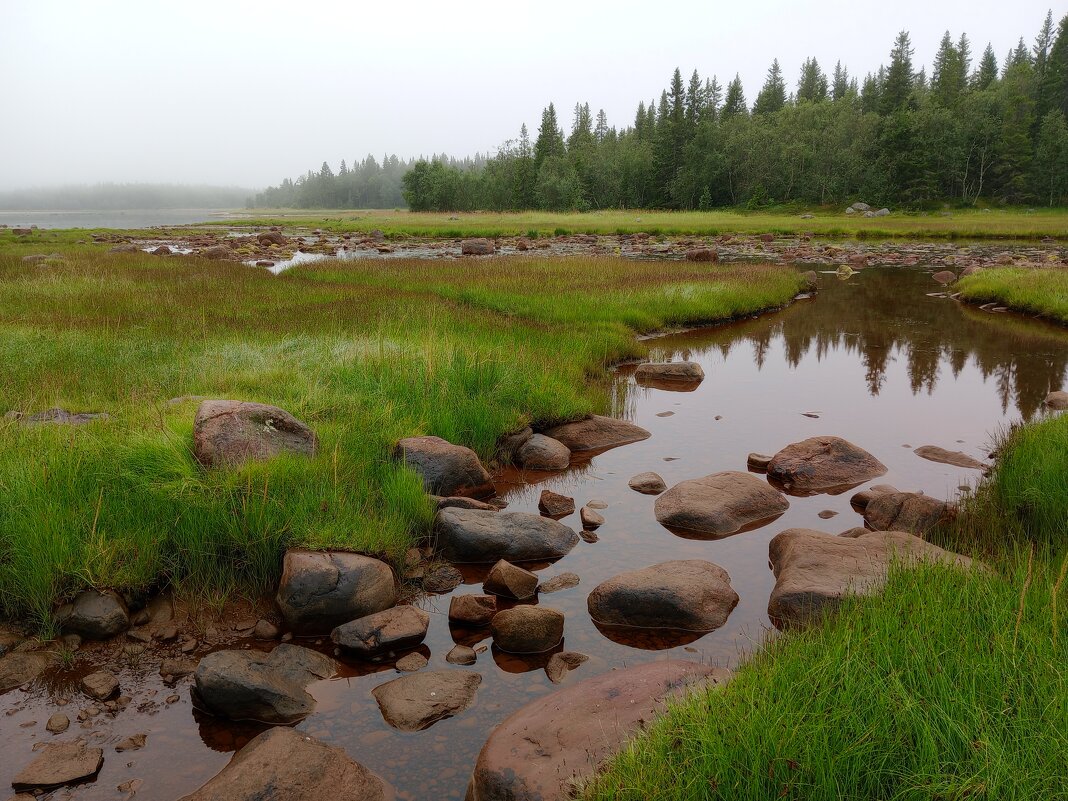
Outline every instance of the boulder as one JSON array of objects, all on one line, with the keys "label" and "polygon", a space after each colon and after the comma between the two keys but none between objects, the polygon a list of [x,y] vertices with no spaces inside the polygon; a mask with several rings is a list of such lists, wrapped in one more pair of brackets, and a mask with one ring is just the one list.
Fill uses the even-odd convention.
[{"label": "boulder", "polygon": [[540,496],[538,507],[541,513],[553,518],[562,517],[574,513],[575,509],[575,503],[573,498],[559,494],[549,490],[543,490]]},{"label": "boulder", "polygon": [[862,202],[855,202],[849,207],[855,212],[867,212],[871,210],[871,206],[869,204]]},{"label": "boulder", "polygon": [[696,262],[714,262],[718,261],[718,251],[710,248],[700,248],[687,251],[685,255],[686,260]]},{"label": "boulder", "polygon": [[776,579],[768,607],[769,616],[779,625],[803,624],[817,619],[826,612],[833,611],[846,593],[869,594],[883,587],[890,563],[941,562],[966,568],[973,562],[968,558],[939,548],[914,535],[903,532],[849,532],[849,536],[835,536],[807,529],[789,529],[777,535],[769,544],[769,555]]},{"label": "boulder", "polygon": [[491,504],[473,498],[462,496],[449,496],[451,497],[440,498],[436,503],[436,510],[447,508],[481,509],[487,511],[498,511],[498,508]]},{"label": "boulder", "polygon": [[424,730],[438,721],[459,714],[472,706],[482,678],[476,671],[451,670],[420,672],[398,678],[376,687],[372,691],[385,721],[390,725],[402,731],[411,732]]},{"label": "boulder", "polygon": [[642,494],[657,495],[665,491],[667,488],[666,484],[661,476],[654,472],[643,472],[632,477],[628,482],[628,486],[633,490]]},{"label": "boulder", "polygon": [[889,216],[891,213],[889,209],[884,207],[874,212],[874,217],[882,217]]},{"label": "boulder", "polygon": [[50,716],[46,724],[46,730],[53,734],[57,734],[62,733],[68,729],[71,721],[67,715],[60,713],[56,713]]},{"label": "boulder", "polygon": [[446,661],[451,664],[464,665],[468,665],[475,664],[477,660],[477,655],[473,648],[464,645],[456,644],[446,655]]},{"label": "boulder", "polygon": [[54,663],[58,661],[57,655],[49,652],[24,652],[20,651],[6,654],[0,658],[0,693],[22,686],[31,682]]},{"label": "boulder", "polygon": [[491,240],[483,238],[475,238],[461,241],[461,251],[462,255],[492,255],[495,251],[495,245]]},{"label": "boulder", "polygon": [[439,564],[432,568],[423,579],[422,585],[424,590],[429,593],[443,594],[451,591],[463,583],[463,576],[457,568],[448,564]]},{"label": "boulder", "polygon": [[526,469],[534,470],[553,471],[566,469],[570,465],[571,451],[559,441],[541,434],[533,434],[515,453],[515,459],[517,464]]},{"label": "boulder", "polygon": [[512,653],[542,653],[555,647],[562,641],[564,626],[564,615],[555,609],[539,606],[524,605],[498,612],[491,621],[491,626],[494,644],[501,650]]},{"label": "boulder", "polygon": [[538,591],[545,594],[566,590],[578,586],[580,582],[580,578],[577,574],[570,572],[564,572],[546,580],[539,585]]},{"label": "boulder", "polygon": [[183,797],[180,801],[320,801],[327,798],[333,801],[392,801],[395,797],[394,790],[360,764],[351,760],[343,750],[320,742],[299,731],[284,727],[274,727],[256,736],[235,755],[224,769],[195,792]]},{"label": "boulder", "polygon": [[393,572],[386,563],[368,556],[344,552],[293,550],[287,551],[283,563],[283,570],[276,601],[288,626],[301,634],[325,634],[340,624],[392,607],[396,601]]},{"label": "boulder", "polygon": [[285,236],[279,231],[270,230],[261,232],[256,235],[256,238],[259,244],[264,245],[271,244],[280,245],[284,245],[287,241]]},{"label": "boulder", "polygon": [[777,490],[749,473],[734,471],[724,471],[696,479],[681,482],[658,497],[654,505],[656,519],[667,528],[703,534],[716,538],[728,536],[762,521],[767,521],[782,514],[789,506],[787,499]]},{"label": "boulder", "polygon": [[791,492],[799,494],[834,491],[847,489],[885,474],[888,469],[872,455],[855,445],[841,438],[830,436],[819,436],[810,438],[787,446],[772,457],[767,469],[768,479]]},{"label": "boulder", "polygon": [[483,584],[483,589],[485,593],[501,596],[518,600],[527,600],[536,594],[539,582],[538,577],[532,572],[501,559],[490,570]]},{"label": "boulder", "polygon": [[557,521],[528,513],[490,512],[479,510],[445,509],[435,515],[433,530],[438,548],[446,560],[461,563],[489,563],[504,559],[514,562],[546,560],[560,557],[566,554],[577,544],[578,538],[574,531]]},{"label": "boulder", "polygon": [[647,439],[651,436],[650,432],[632,423],[614,418],[595,415],[584,419],[556,426],[545,431],[545,435],[560,441],[572,452],[603,450]]},{"label": "boulder", "polygon": [[280,408],[260,403],[226,400],[205,400],[198,407],[194,423],[194,453],[198,461],[206,467],[233,467],[249,461],[267,460],[284,452],[314,457],[318,450],[318,438],[307,425]]},{"label": "boulder", "polygon": [[121,597],[113,591],[99,591],[90,589],[78,594],[73,603],[61,607],[56,614],[57,621],[64,632],[76,634],[85,639],[103,640],[108,639],[125,631],[130,625],[130,618],[126,605]]},{"label": "boulder", "polygon": [[941,522],[952,519],[955,512],[953,507],[947,503],[925,495],[909,492],[876,493],[864,506],[862,513],[867,525],[877,531],[900,531],[923,535],[937,526]]},{"label": "boulder", "polygon": [[16,792],[23,791],[44,790],[88,780],[96,776],[103,764],[103,751],[99,748],[91,748],[83,741],[44,744],[37,752],[38,756],[17,774],[12,781],[12,787]]},{"label": "boulder", "polygon": [[950,451],[940,447],[931,445],[924,445],[913,450],[915,454],[927,460],[959,467],[984,471],[988,469],[987,465],[962,452],[956,451]]},{"label": "boulder", "polygon": [[234,720],[254,720],[266,723],[287,725],[301,720],[313,711],[316,702],[305,688],[313,682],[331,677],[336,669],[332,659],[309,649],[284,643],[277,646],[268,654],[250,650],[224,650],[210,653],[201,660],[194,675],[196,697],[208,710]]},{"label": "boulder", "polygon": [[82,690],[93,699],[102,701],[108,699],[119,690],[119,680],[112,672],[105,670],[100,670],[88,674],[82,678],[81,683]]},{"label": "boulder", "polygon": [[752,471],[757,472],[766,473],[772,458],[773,457],[763,454],[753,452],[748,454],[747,459],[747,468]]},{"label": "boulder", "polygon": [[236,254],[231,248],[225,245],[214,245],[200,250],[198,255],[208,259],[219,260],[234,258]]},{"label": "boulder", "polygon": [[515,458],[515,454],[522,445],[533,436],[533,431],[529,426],[516,431],[501,436],[498,441],[495,452],[497,458],[500,462],[505,464],[512,463]]},{"label": "boulder", "polygon": [[1049,393],[1044,400],[1044,404],[1049,408],[1055,410],[1064,410],[1068,409],[1068,392],[1064,391],[1055,391]]},{"label": "boulder", "polygon": [[699,363],[688,361],[678,361],[676,362],[652,363],[639,364],[634,373],[635,379],[640,383],[646,382],[673,381],[688,383],[702,382],[705,373]]},{"label": "boulder", "polygon": [[394,450],[394,455],[422,477],[424,487],[428,493],[445,496],[459,495],[477,497],[492,496],[494,491],[490,475],[483,466],[474,451],[468,448],[450,443],[436,436],[419,436],[400,440]]},{"label": "boulder", "polygon": [[589,595],[587,604],[590,615],[596,622],[605,625],[623,625],[644,628],[664,628],[689,631],[712,631],[722,626],[740,599],[730,584],[730,577],[722,567],[704,560],[680,560],[666,562],[618,575],[598,585]]},{"label": "boulder", "polygon": [[484,626],[489,624],[497,611],[497,602],[495,597],[491,595],[468,594],[451,597],[448,615],[450,621],[472,626]]},{"label": "boulder", "polygon": [[946,285],[955,281],[957,278],[956,274],[948,270],[944,270],[934,273],[932,276],[933,280],[943,285]]},{"label": "boulder", "polygon": [[344,650],[363,657],[369,657],[387,651],[401,651],[419,645],[425,637],[428,629],[430,618],[426,612],[411,605],[403,605],[372,614],[338,626],[331,632],[331,640]]},{"label": "boulder", "polygon": [[685,693],[694,685],[710,685],[726,683],[729,672],[692,662],[675,660],[655,662],[600,674],[534,700],[505,719],[492,732],[479,754],[467,793],[468,801],[562,801],[572,798],[581,781],[597,774],[602,764],[621,750],[666,707],[669,700]]}]

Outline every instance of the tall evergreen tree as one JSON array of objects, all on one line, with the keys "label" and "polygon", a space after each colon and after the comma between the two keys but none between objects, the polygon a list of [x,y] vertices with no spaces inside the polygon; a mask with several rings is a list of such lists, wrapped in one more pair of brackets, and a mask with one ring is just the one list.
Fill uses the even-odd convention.
[{"label": "tall evergreen tree", "polygon": [[931,89],[933,98],[944,107],[953,107],[965,85],[962,80],[962,59],[961,54],[952,40],[948,29],[942,39],[934,60]]},{"label": "tall evergreen tree", "polygon": [[602,143],[607,137],[609,130],[606,114],[604,109],[600,109],[597,114],[596,123],[594,130],[594,138],[597,143]]},{"label": "tall evergreen tree", "polygon": [[565,152],[563,133],[559,126],[554,104],[550,103],[543,111],[537,139],[534,146],[534,159],[535,167],[539,169],[546,159],[552,157],[563,157]]},{"label": "tall evergreen tree", "polygon": [[777,112],[785,106],[786,98],[785,83],[778,60],[774,59],[772,64],[769,68],[765,83],[755,101],[753,110],[754,114],[765,114]]},{"label": "tall evergreen tree", "polygon": [[735,78],[729,83],[722,111],[723,117],[729,117],[741,114],[747,114],[748,108],[740,77],[737,73]]},{"label": "tall evergreen tree", "polygon": [[860,95],[862,110],[866,113],[878,113],[881,107],[881,87],[879,79],[876,75],[870,73],[865,76]]},{"label": "tall evergreen tree", "polygon": [[890,64],[886,71],[886,76],[880,87],[880,110],[885,116],[905,107],[912,92],[914,77],[912,58],[913,51],[908,31],[901,31],[898,35],[890,55]]},{"label": "tall evergreen tree", "polygon": [[850,88],[850,83],[848,71],[842,64],[840,60],[836,64],[832,81],[831,96],[834,101],[839,101],[845,98],[849,94]]},{"label": "tall evergreen tree", "polygon": [[711,120],[715,119],[719,111],[722,100],[722,89],[715,75],[710,79],[706,79],[704,90],[705,108],[702,116],[706,119]]},{"label": "tall evergreen tree", "polygon": [[685,96],[685,121],[690,134],[695,130],[705,106],[704,89],[696,68],[690,77]]},{"label": "tall evergreen tree", "polygon": [[1059,110],[1068,118],[1068,14],[1059,23],[1057,34],[1051,45],[1040,90],[1040,97],[1047,113],[1051,110]]},{"label": "tall evergreen tree", "polygon": [[984,90],[990,88],[996,81],[998,77],[998,65],[996,56],[994,51],[992,45],[988,43],[973,79],[973,85],[975,89]]},{"label": "tall evergreen tree", "polygon": [[797,101],[821,102],[827,99],[828,91],[828,82],[826,77],[815,58],[808,58],[803,64],[797,88]]},{"label": "tall evergreen tree", "polygon": [[594,139],[592,126],[593,124],[589,104],[576,103],[574,110],[572,129],[567,141],[568,150],[584,147],[592,143]]}]

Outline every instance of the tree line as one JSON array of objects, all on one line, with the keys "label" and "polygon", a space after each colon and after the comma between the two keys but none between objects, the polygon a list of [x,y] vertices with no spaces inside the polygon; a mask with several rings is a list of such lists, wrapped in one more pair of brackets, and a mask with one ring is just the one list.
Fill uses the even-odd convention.
[{"label": "tree line", "polygon": [[[687,82],[678,68],[660,98],[640,103],[630,126],[611,127],[603,110],[593,115],[588,103],[575,105],[569,133],[564,131],[553,103],[544,109],[533,141],[525,125],[491,157],[458,161],[442,157],[389,163],[400,185],[387,208],[404,202],[414,211],[641,208],[704,209],[720,206],[759,207],[774,204],[829,204],[859,198],[878,204],[917,207],[946,202],[1065,205],[1068,195],[1068,14],[1056,26],[1049,12],[1031,47],[1022,40],[1000,59],[989,44],[977,57],[967,36],[945,33],[930,71],[915,64],[909,32],[897,35],[887,64],[858,81],[840,61],[828,72],[813,57],[804,61],[796,87],[790,91],[776,59],[751,105],[738,74],[724,86],[715,76],[703,80],[695,69]],[[256,205],[374,206],[352,189],[364,184],[349,171],[334,175],[325,163],[322,170],[256,196],[257,200],[288,187],[291,202]]]}]

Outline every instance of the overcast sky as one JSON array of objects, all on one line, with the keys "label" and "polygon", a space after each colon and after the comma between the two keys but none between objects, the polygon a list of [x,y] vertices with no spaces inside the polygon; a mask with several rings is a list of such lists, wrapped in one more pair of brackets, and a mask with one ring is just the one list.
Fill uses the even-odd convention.
[{"label": "overcast sky", "polygon": [[917,62],[929,65],[944,31],[968,32],[976,58],[991,41],[1000,60],[1021,35],[1031,45],[1051,0],[893,0],[781,0],[537,1],[415,2],[173,0],[4,0],[0,23],[0,76],[4,85],[4,123],[0,127],[0,189],[67,183],[149,181],[265,186],[329,161],[332,167],[367,155],[492,152],[526,122],[534,135],[542,107],[553,100],[567,128],[576,100],[605,109],[612,125],[630,124],[638,101],[660,95],[675,66],[726,80],[739,72],[751,103],[773,58],[779,58],[792,89],[802,60],[812,54],[829,72],[838,58],[859,78],[886,61],[896,32],[910,30]]}]

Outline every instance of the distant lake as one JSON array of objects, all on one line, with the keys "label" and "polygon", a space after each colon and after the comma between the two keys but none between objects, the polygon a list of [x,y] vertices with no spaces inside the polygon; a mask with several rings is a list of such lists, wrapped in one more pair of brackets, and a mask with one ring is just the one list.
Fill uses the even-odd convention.
[{"label": "distant lake", "polygon": [[6,224],[10,227],[28,227],[34,225],[42,229],[69,228],[113,228],[128,229],[147,228],[157,226],[186,225],[224,219],[234,219],[242,215],[231,210],[219,209],[136,209],[132,210],[47,210],[30,211],[14,210],[0,210],[0,224]]}]

